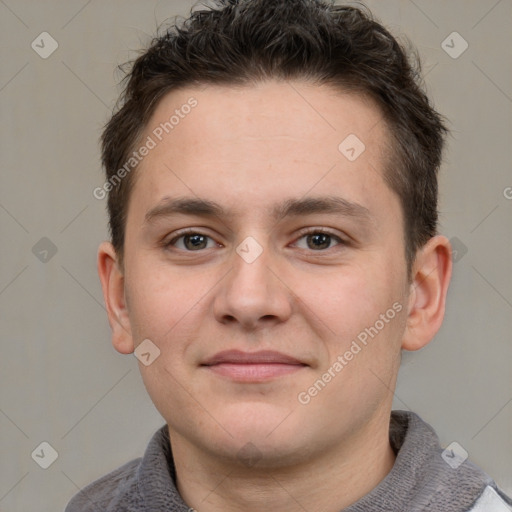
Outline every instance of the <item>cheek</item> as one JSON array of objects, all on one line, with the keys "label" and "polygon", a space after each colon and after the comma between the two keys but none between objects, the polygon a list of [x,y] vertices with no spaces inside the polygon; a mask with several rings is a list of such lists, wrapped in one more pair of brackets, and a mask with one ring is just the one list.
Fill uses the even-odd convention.
[{"label": "cheek", "polygon": [[211,309],[212,300],[219,284],[219,280],[226,271],[216,272],[212,269],[205,270],[178,268],[171,269],[168,263],[158,261],[154,258],[141,259],[133,263],[127,284],[130,295],[130,303],[129,314],[135,345],[147,338],[157,345],[161,353],[159,360],[174,375],[183,377],[190,370],[189,366],[194,356],[194,349],[200,339],[207,343],[212,331],[205,326],[214,324]]},{"label": "cheek", "polygon": [[[393,273],[389,262],[388,266],[381,264],[372,267],[368,265],[352,268],[332,274],[327,288],[322,291],[312,286],[303,288],[305,292],[309,289],[308,299],[304,301],[322,322],[329,364],[346,353],[350,366],[358,366],[355,361],[362,365],[374,367],[394,365],[405,323],[406,303],[398,276]],[[382,268],[390,268],[384,276]]]},{"label": "cheek", "polygon": [[318,281],[309,283],[304,289],[305,302],[324,322],[334,336],[340,339],[346,339],[350,336],[356,334],[355,329],[363,327],[376,315],[381,305],[387,299],[381,295],[384,288],[376,288],[374,277],[367,267],[351,267],[334,272],[322,280],[326,283],[323,287],[318,286]]},{"label": "cheek", "polygon": [[134,262],[127,276],[126,286],[129,297],[129,313],[133,331],[140,339],[149,338],[159,346],[165,344],[166,339],[172,336],[174,331],[182,324],[181,320],[193,311],[194,305],[197,307],[202,294],[200,290],[189,282],[179,277],[154,261],[146,261],[141,258],[139,262]]},{"label": "cheek", "polygon": [[[196,402],[190,400],[189,393],[180,391],[187,389],[189,380],[188,367],[185,363],[187,348],[191,345],[194,338],[194,330],[198,325],[194,319],[202,305],[201,298],[206,292],[190,283],[190,279],[183,278],[152,261],[142,262],[131,266],[127,287],[130,298],[129,314],[135,345],[146,339],[150,339],[160,350],[159,356],[148,366],[139,363],[139,367],[144,384],[156,407],[165,418],[171,417],[170,411],[178,409],[184,412]],[[191,411],[188,416],[193,418],[197,411]]]}]

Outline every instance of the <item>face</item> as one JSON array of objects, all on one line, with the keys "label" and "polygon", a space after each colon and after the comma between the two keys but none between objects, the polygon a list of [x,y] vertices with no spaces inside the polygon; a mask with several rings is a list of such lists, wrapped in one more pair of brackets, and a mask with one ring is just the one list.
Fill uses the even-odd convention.
[{"label": "face", "polygon": [[[408,294],[402,216],[399,199],[382,180],[389,134],[379,111],[371,101],[326,87],[298,83],[269,82],[255,86],[190,88],[172,92],[160,102],[144,134],[156,143],[139,164],[127,215],[124,267],[124,288],[131,340],[135,347],[148,338],[161,353],[150,365],[139,364],[149,394],[168,424],[172,441],[190,444],[216,456],[236,457],[252,446],[268,465],[300,460],[365,435],[390,406],[406,319]],[[167,134],[161,127],[178,110],[181,114]]]}]

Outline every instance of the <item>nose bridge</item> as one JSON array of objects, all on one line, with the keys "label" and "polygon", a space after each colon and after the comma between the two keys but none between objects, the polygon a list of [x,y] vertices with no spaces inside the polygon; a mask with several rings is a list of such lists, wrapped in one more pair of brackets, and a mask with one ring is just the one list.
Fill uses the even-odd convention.
[{"label": "nose bridge", "polygon": [[248,236],[236,247],[232,262],[233,266],[230,284],[231,288],[230,292],[236,295],[239,294],[238,301],[244,301],[247,305],[251,304],[255,305],[264,300],[268,301],[272,287],[270,280],[275,278],[269,268],[272,263],[271,251],[266,240],[262,240],[262,236],[257,237],[263,242],[261,243],[252,236]]},{"label": "nose bridge", "polygon": [[233,277],[236,281],[235,286],[247,287],[253,291],[252,295],[255,296],[268,293],[270,284],[269,279],[271,273],[269,269],[272,263],[271,251],[267,243],[264,245],[260,244],[254,237],[250,236],[242,241],[237,247],[233,259]]},{"label": "nose bridge", "polygon": [[274,274],[276,265],[273,257],[273,253],[266,240],[261,243],[253,236],[247,236],[236,248],[232,255],[232,268],[223,282],[221,291],[216,298],[215,309],[215,314],[218,320],[224,323],[228,321],[237,321],[245,326],[254,328],[264,318],[266,323],[271,320],[282,321],[290,314],[291,308],[288,295],[280,282]]}]

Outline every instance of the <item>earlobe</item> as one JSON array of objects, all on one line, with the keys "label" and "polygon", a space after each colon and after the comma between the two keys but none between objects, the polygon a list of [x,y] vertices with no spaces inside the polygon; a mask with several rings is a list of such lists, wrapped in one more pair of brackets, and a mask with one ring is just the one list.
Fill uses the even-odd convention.
[{"label": "earlobe", "polygon": [[420,349],[427,345],[434,337],[441,325],[444,317],[446,297],[452,272],[451,244],[445,236],[435,235],[418,251],[413,269],[413,280],[410,291],[407,323],[402,342],[402,349],[414,351]]},{"label": "earlobe", "polygon": [[112,342],[115,349],[119,352],[125,354],[131,354],[134,350],[134,346],[125,298],[125,288],[124,275],[119,267],[117,255],[113,245],[109,242],[103,242],[98,249],[97,267],[101,283],[110,326],[112,331]]}]

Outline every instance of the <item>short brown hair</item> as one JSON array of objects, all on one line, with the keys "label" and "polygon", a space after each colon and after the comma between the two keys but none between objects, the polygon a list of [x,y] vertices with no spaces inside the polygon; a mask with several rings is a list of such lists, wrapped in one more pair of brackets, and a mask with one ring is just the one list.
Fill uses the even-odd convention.
[{"label": "short brown hair", "polygon": [[[120,106],[106,126],[102,136],[102,161],[108,181],[123,166],[138,143],[160,99],[170,91],[189,86],[212,84],[250,85],[266,79],[304,79],[319,85],[324,84],[370,96],[379,105],[391,132],[392,156],[387,164],[384,178],[390,187],[399,197],[404,218],[405,255],[409,279],[416,251],[437,233],[438,171],[447,130],[440,115],[434,110],[421,86],[420,62],[416,52],[406,50],[372,15],[366,7],[343,6],[320,0],[217,0],[215,6],[191,12],[190,17],[180,23],[176,22],[161,35],[153,39],[149,48],[134,61],[130,71],[125,77],[125,87],[120,97]],[[108,207],[112,242],[122,263],[126,216],[133,180],[132,172],[109,190]]]}]

